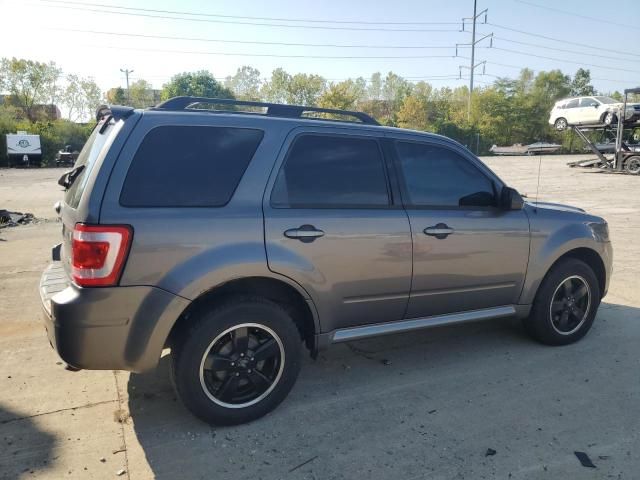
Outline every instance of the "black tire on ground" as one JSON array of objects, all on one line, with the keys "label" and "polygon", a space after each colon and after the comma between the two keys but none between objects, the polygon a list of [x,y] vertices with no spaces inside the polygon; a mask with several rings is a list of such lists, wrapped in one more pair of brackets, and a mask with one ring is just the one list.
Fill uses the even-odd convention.
[{"label": "black tire on ground", "polygon": [[585,263],[576,259],[569,258],[559,262],[550,269],[543,280],[539,288],[529,317],[524,320],[524,325],[528,333],[539,342],[550,345],[566,345],[580,340],[590,329],[594,320],[601,300],[600,287],[596,276],[591,268]]},{"label": "black tire on ground", "polygon": [[562,117],[559,118],[555,120],[554,126],[557,131],[564,131],[568,127],[568,123],[566,119]]},{"label": "black tire on ground", "polygon": [[624,167],[628,173],[636,175],[640,174],[640,156],[636,155],[629,157],[625,160]]},{"label": "black tire on ground", "polygon": [[233,425],[251,421],[263,416],[275,408],[282,402],[294,385],[300,369],[302,345],[301,335],[289,313],[280,305],[264,298],[247,296],[236,296],[217,306],[194,315],[193,324],[172,349],[172,365],[176,391],[183,403],[195,416],[208,423],[216,425]]}]

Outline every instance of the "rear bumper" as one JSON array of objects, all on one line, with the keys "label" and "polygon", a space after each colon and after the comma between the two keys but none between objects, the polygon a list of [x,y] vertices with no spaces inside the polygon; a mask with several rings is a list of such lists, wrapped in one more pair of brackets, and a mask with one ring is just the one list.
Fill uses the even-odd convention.
[{"label": "rear bumper", "polygon": [[69,281],[61,262],[54,262],[43,273],[40,284],[44,321],[50,343],[64,361],[72,367],[84,369],[112,369],[140,372],[154,368],[158,361],[171,327],[190,302],[164,290],[147,286],[91,288],[80,288]]}]

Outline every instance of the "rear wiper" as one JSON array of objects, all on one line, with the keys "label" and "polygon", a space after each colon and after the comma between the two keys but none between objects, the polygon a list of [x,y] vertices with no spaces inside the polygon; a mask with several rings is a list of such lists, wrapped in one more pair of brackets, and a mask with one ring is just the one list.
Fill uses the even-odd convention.
[{"label": "rear wiper", "polygon": [[79,175],[85,168],[85,164],[77,166],[71,170],[66,172],[60,177],[58,181],[58,185],[62,186],[66,189],[69,189],[73,184]]}]

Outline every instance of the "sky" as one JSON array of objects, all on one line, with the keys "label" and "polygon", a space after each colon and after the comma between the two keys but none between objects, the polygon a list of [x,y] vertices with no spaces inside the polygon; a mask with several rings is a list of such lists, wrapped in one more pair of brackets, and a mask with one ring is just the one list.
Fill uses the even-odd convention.
[{"label": "sky", "polygon": [[[367,0],[239,0],[229,1],[163,0],[0,0],[0,57],[15,57],[56,62],[65,72],[93,77],[102,89],[126,85],[123,69],[133,70],[129,80],[145,79],[158,89],[175,73],[205,69],[221,79],[247,64],[260,70],[263,77],[268,77],[279,66],[291,73],[316,73],[332,81],[392,71],[413,81],[424,80],[437,87],[468,85],[470,48],[460,45],[471,42],[469,21],[462,31],[462,18],[473,15],[473,0],[398,0],[394,2]],[[557,69],[572,76],[579,67],[589,68],[595,87],[602,93],[640,85],[640,52],[636,47],[640,26],[629,13],[638,10],[637,0],[618,0],[605,9],[601,0],[478,0],[477,12],[487,9],[487,23],[477,25],[477,38],[494,33],[493,44],[489,38],[477,43],[476,64],[487,61],[476,68],[476,86],[491,84],[497,77],[514,77],[525,67],[535,71]]]}]

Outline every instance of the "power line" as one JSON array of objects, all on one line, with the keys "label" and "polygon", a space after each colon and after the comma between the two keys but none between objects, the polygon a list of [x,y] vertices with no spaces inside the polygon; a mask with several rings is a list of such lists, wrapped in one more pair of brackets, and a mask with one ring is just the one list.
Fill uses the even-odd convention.
[{"label": "power line", "polygon": [[565,14],[570,15],[575,18],[575,17],[595,21],[599,23],[605,23],[632,29],[639,29],[640,27],[637,25],[626,24],[604,19],[600,18],[593,17],[552,7],[537,4],[529,1],[521,0],[515,0],[516,2],[527,5],[546,10]]},{"label": "power line", "polygon": [[272,54],[250,53],[224,52],[190,51],[192,50],[176,50],[156,49],[132,47],[125,47],[110,45],[82,45],[83,47],[94,48],[101,48],[121,50],[127,50],[149,52],[185,54],[213,55],[226,56],[255,57],[288,58],[300,58],[323,59],[335,60],[346,59],[383,59],[388,60],[401,59],[449,58],[451,59],[456,58],[454,55],[410,55],[400,56],[396,55],[390,56],[342,56],[320,55],[294,55]]},{"label": "power line", "polygon": [[611,60],[629,61],[631,60],[617,57],[612,57],[609,55],[603,55],[597,54],[590,52],[580,52],[576,50],[572,50],[553,47],[546,46],[529,42],[525,42],[494,36],[493,38],[504,42],[539,48],[544,49],[561,52],[587,56],[594,57],[603,58]]},{"label": "power line", "polygon": [[376,31],[399,32],[459,32],[459,30],[449,29],[409,29],[389,28],[349,27],[331,26],[279,24],[224,20],[217,20],[205,18],[186,18],[164,15],[154,15],[143,13],[139,13],[119,11],[114,11],[96,8],[86,8],[78,6],[73,6],[54,4],[52,5],[46,4],[41,5],[50,8],[68,9],[76,11],[83,11],[108,14],[140,17],[195,22],[218,23],[224,24],[245,25],[281,28],[296,28],[309,29],[332,30],[361,31]]},{"label": "power line", "polygon": [[313,47],[344,48],[383,49],[448,49],[453,50],[453,46],[430,46],[424,45],[420,46],[416,45],[407,46],[397,45],[334,44],[289,43],[285,42],[251,41],[214,39],[198,37],[189,37],[160,35],[142,34],[119,32],[113,32],[90,30],[60,28],[54,27],[46,27],[50,30],[104,35],[157,39],[193,41],[197,41],[219,43],[246,44],[261,45],[286,46]]},{"label": "power line", "polygon": [[614,70],[627,72],[632,73],[640,73],[640,71],[631,70],[617,67],[607,66],[600,65],[574,61],[563,59],[534,54],[529,52],[526,52],[498,47],[491,47],[494,49],[500,51],[533,57],[549,60],[575,64],[583,66],[587,66],[595,68],[601,68],[609,70]]},{"label": "power line", "polygon": [[459,22],[400,22],[380,21],[382,22],[355,20],[356,21],[340,20],[329,20],[290,18],[266,17],[244,16],[216,14],[197,12],[177,11],[169,10],[151,9],[104,4],[61,0],[39,0],[46,2],[60,4],[64,4],[100,7],[155,13],[211,17],[222,18],[243,19],[269,21],[290,22],[321,23],[348,24],[381,25],[459,25]]},{"label": "power line", "polygon": [[542,38],[548,40],[565,44],[569,44],[591,49],[595,50],[606,51],[626,55],[637,57],[640,57],[640,54],[634,54],[618,50],[611,49],[599,47],[582,43],[551,37],[545,35],[537,34],[501,25],[488,22],[487,21],[487,25],[517,33],[538,38]]}]

